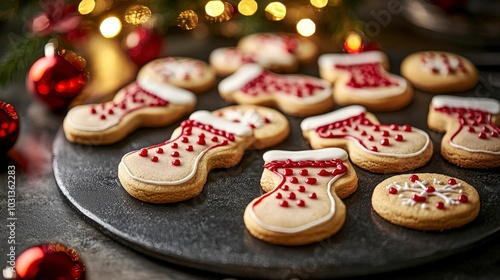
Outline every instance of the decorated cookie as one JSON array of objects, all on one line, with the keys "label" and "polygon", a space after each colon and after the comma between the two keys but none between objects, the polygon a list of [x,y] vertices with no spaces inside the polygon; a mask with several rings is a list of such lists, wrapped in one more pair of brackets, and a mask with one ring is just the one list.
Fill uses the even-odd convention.
[{"label": "decorated cookie", "polygon": [[160,83],[166,83],[198,93],[204,92],[213,87],[216,81],[216,75],[215,70],[203,61],[192,58],[182,57],[166,57],[151,61],[141,68],[138,74],[138,79],[145,76],[153,79]]},{"label": "decorated cookie", "polygon": [[430,160],[433,150],[432,142],[426,132],[408,125],[388,124],[380,124],[374,115],[366,111],[364,107],[357,105],[353,105],[322,115],[306,118],[301,123],[302,133],[313,149],[319,149],[327,147],[338,147],[347,150],[352,162],[362,168],[377,173],[405,172],[422,166]]},{"label": "decorated cookie", "polygon": [[[251,147],[258,141],[260,147],[264,148],[277,143],[273,138],[284,139],[288,133],[288,122],[282,114],[273,109],[252,107],[242,108],[234,107],[220,110],[214,113],[206,111],[196,111],[174,131],[170,140],[162,143],[130,152],[123,156],[118,169],[119,180],[126,191],[134,197],[145,202],[158,203],[168,203],[186,200],[200,194],[207,179],[208,172],[215,168],[228,168],[237,164],[241,159],[246,149]],[[251,114],[260,119],[247,122],[236,122],[220,116],[226,116],[232,110],[240,112],[242,115]],[[268,142],[264,139],[273,139]]]},{"label": "decorated cookie", "polygon": [[166,84],[159,83],[145,76],[126,86],[117,93],[112,101],[98,104],[76,106],[69,111],[63,122],[63,127],[66,138],[71,142],[76,143],[94,145],[101,145],[114,143],[119,141],[140,127],[150,127],[165,126],[176,121],[188,113],[192,112],[196,104],[196,96],[189,91]]},{"label": "decorated cookie", "polygon": [[340,105],[344,105],[359,104],[374,112],[379,111],[393,111],[401,109],[408,105],[413,100],[413,89],[405,79],[401,77],[387,72],[384,67],[387,63],[387,58],[385,54],[379,51],[369,51],[357,54],[325,54],[320,56],[318,60],[320,75],[322,78],[334,84],[333,96],[336,103]]},{"label": "decorated cookie", "polygon": [[461,167],[472,168],[490,168],[500,166],[500,132],[499,123],[500,103],[498,100],[486,98],[471,98],[440,95],[433,98],[431,102],[428,117],[428,127],[439,132],[445,132],[441,144],[441,155],[450,162]]},{"label": "decorated cookie", "polygon": [[266,242],[282,245],[302,245],[312,243],[326,238],[338,232],[343,225],[346,217],[346,208],[341,200],[354,192],[357,188],[357,175],[348,160],[348,155],[344,150],[336,148],[328,148],[314,151],[281,151],[275,150],[266,152],[263,157],[265,162],[264,169],[261,179],[261,186],[267,193],[253,200],[246,208],[244,214],[244,221],[247,228],[253,236]]},{"label": "decorated cookie", "polygon": [[288,53],[281,55],[275,55],[262,52],[252,52],[232,47],[225,47],[221,48],[218,48],[211,52],[209,59],[210,63],[220,76],[227,76],[234,73],[243,65],[251,63],[256,63],[267,69],[272,71],[286,73],[295,72],[299,66],[296,57]]},{"label": "decorated cookie", "polygon": [[459,55],[447,52],[437,51],[427,51],[423,52],[418,52],[410,55],[403,60],[401,66],[401,74],[406,78],[417,88],[430,93],[441,93],[460,92],[474,87],[478,81],[478,71],[471,61]]},{"label": "decorated cookie", "polygon": [[265,56],[283,57],[291,55],[297,59],[299,63],[305,64],[314,62],[317,56],[318,50],[317,46],[311,39],[299,36],[298,34],[284,33],[257,33],[255,34],[248,35],[240,39],[237,45],[239,49],[253,53],[267,54]]},{"label": "decorated cookie", "polygon": [[325,112],[333,106],[333,100],[331,96],[331,85],[326,81],[315,77],[303,75],[292,75],[276,74],[256,64],[248,64],[240,68],[237,72],[221,81],[218,87],[220,96],[227,101],[242,104],[252,104],[276,107],[283,111],[286,114],[298,116],[309,116]]},{"label": "decorated cookie", "polygon": [[385,180],[376,186],[373,192],[372,199],[372,205],[375,212],[386,220],[397,225],[419,230],[446,230],[460,227],[470,222],[476,218],[480,209],[480,199],[476,189],[466,182],[459,179],[440,174],[424,173],[420,174],[407,174],[394,176]]}]

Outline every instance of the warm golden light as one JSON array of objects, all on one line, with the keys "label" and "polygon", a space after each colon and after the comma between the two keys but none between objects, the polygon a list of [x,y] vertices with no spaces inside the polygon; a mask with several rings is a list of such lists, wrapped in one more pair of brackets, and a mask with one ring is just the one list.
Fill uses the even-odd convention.
[{"label": "warm golden light", "polygon": [[283,4],[279,2],[271,2],[265,7],[266,16],[269,20],[278,21],[279,21],[285,18],[286,14],[286,6]]},{"label": "warm golden light", "polygon": [[305,18],[299,21],[296,26],[297,32],[301,35],[305,37],[308,37],[314,34],[316,30],[316,26],[314,22],[311,19]]},{"label": "warm golden light", "polygon": [[344,48],[347,52],[352,53],[356,53],[361,51],[362,49],[362,41],[361,37],[357,34],[356,33],[352,33],[348,35],[344,43]]},{"label": "warm golden light", "polygon": [[252,0],[243,0],[239,2],[238,6],[238,10],[241,14],[245,16],[249,16],[254,15],[258,8],[258,5],[256,1]]},{"label": "warm golden light", "polygon": [[328,4],[328,0],[310,0],[311,5],[312,5],[317,8],[323,8]]},{"label": "warm golden light", "polygon": [[152,14],[151,10],[146,6],[142,5],[132,5],[126,10],[124,18],[127,23],[135,25],[139,25],[144,23],[148,21],[151,18]]},{"label": "warm golden light", "polygon": [[219,16],[224,12],[225,8],[225,6],[223,2],[218,0],[216,1],[210,1],[206,4],[205,9],[205,11],[208,16],[215,17]]},{"label": "warm golden light", "polygon": [[187,10],[182,12],[181,12],[177,18],[177,25],[182,28],[186,30],[191,30],[195,28],[198,24],[198,15],[192,10]]},{"label": "warm golden light", "polygon": [[93,0],[82,0],[79,5],[78,8],[79,13],[83,15],[85,15],[91,13],[94,9],[96,5],[95,1]]},{"label": "warm golden light", "polygon": [[106,38],[110,38],[114,37],[120,33],[122,26],[121,21],[116,17],[107,17],[100,25],[100,31],[102,35]]}]

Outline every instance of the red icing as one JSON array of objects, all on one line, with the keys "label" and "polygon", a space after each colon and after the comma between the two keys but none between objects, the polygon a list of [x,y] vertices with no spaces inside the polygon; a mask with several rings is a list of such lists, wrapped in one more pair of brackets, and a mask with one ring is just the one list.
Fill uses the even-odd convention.
[{"label": "red icing", "polygon": [[427,193],[431,193],[435,192],[435,188],[432,186],[428,186],[426,190]]},{"label": "red icing", "polygon": [[293,170],[288,168],[285,168],[283,173],[285,176],[289,176],[293,174]]},{"label": "red icing", "polygon": [[311,184],[316,184],[317,180],[316,178],[307,178],[305,181],[305,183],[309,184],[313,185]]},{"label": "red icing", "polygon": [[297,190],[299,191],[297,192],[305,192],[305,187],[301,185],[302,186],[298,186]]},{"label": "red icing", "polygon": [[305,206],[305,202],[302,200],[297,200],[296,202],[299,207],[304,207]]},{"label": "red icing", "polygon": [[218,142],[218,137],[215,136],[211,138],[211,141],[214,142]]},{"label": "red icing", "polygon": [[198,137],[197,144],[201,145],[205,145],[206,143],[205,138],[200,137],[199,139]]},{"label": "red icing", "polygon": [[312,192],[314,193],[311,193],[307,196],[312,199],[316,199],[317,197],[316,193]]},{"label": "red icing", "polygon": [[382,146],[389,146],[390,144],[388,139],[387,138],[383,138],[385,139],[382,139],[380,143],[381,143]]},{"label": "red icing", "polygon": [[152,162],[158,162],[158,160],[159,160],[157,156],[153,156],[151,159]]},{"label": "red icing", "polygon": [[159,154],[163,154],[164,150],[162,148],[158,148],[156,152]]},{"label": "red icing", "polygon": [[413,183],[417,181],[418,179],[419,181],[419,179],[418,175],[414,175],[416,174],[410,176],[410,181]]},{"label": "red icing", "polygon": [[391,124],[390,127],[390,129],[394,131],[398,131],[399,130],[399,126],[395,124]]},{"label": "red icing", "polygon": [[392,194],[397,194],[398,192],[398,190],[396,188],[392,187],[391,186],[388,190],[389,193]]},{"label": "red icing", "polygon": [[453,179],[449,179],[448,182],[449,185],[453,185],[452,186],[457,184],[457,181],[456,180],[452,178]]},{"label": "red icing", "polygon": [[182,137],[181,140],[182,143],[188,143],[189,141],[188,137]]},{"label": "red icing", "polygon": [[296,197],[295,193],[291,192],[290,192],[287,197],[289,199],[296,199]]},{"label": "red icing", "polygon": [[277,193],[275,197],[278,199],[281,199],[282,198],[282,194],[281,193]]},{"label": "red icing", "polygon": [[441,210],[444,209],[445,206],[443,202],[441,201],[440,201],[436,203],[436,208]]},{"label": "red icing", "polygon": [[331,175],[331,173],[323,169],[321,170],[317,173],[319,176],[327,176]]},{"label": "red icing", "polygon": [[193,146],[192,145],[188,145],[187,147],[186,145],[186,151],[190,152],[193,151]]},{"label": "red icing", "polygon": [[179,157],[179,155],[180,155],[178,151],[173,151],[171,154],[172,157]]},{"label": "red icing", "polygon": [[462,203],[467,203],[468,201],[468,197],[466,195],[462,194],[458,197],[458,201]]},{"label": "red icing", "polygon": [[452,65],[447,55],[438,53],[428,52],[421,55],[420,59],[424,66],[428,68],[434,74],[438,74],[444,70],[446,74],[456,74],[457,70],[463,73],[467,73],[467,71],[462,60],[458,55],[453,57],[458,61],[458,65]]},{"label": "red icing", "polygon": [[381,135],[384,136],[389,136],[390,135],[388,131],[385,130],[381,132]]},{"label": "red icing", "polygon": [[307,169],[303,169],[298,173],[302,176],[307,176],[308,174],[308,170]]},{"label": "red icing", "polygon": [[407,132],[411,132],[412,131],[412,127],[409,125],[404,125],[403,128],[404,131]]},{"label": "red icing", "polygon": [[401,142],[399,141],[403,141],[404,138],[403,137],[401,134],[398,134],[394,136],[394,138],[395,140]]},{"label": "red icing", "polygon": [[148,150],[146,149],[141,149],[140,153],[138,154],[142,157],[144,157],[148,156]]},{"label": "red icing", "polygon": [[287,191],[289,190],[289,186],[287,185],[282,185],[281,188],[282,190]]},{"label": "red icing", "polygon": [[174,142],[174,143],[171,144],[171,147],[175,149],[176,148],[178,148],[178,144]]},{"label": "red icing", "polygon": [[426,197],[425,196],[421,196],[416,194],[413,194],[412,199],[417,202],[424,202],[426,201]]},{"label": "red icing", "polygon": [[172,164],[175,166],[180,166],[181,163],[179,159],[174,159],[176,160],[172,160]]},{"label": "red icing", "polygon": [[282,207],[288,207],[288,202],[285,200],[281,200],[283,201],[280,201],[279,205]]},{"label": "red icing", "polygon": [[290,183],[298,183],[298,178],[297,177],[294,177],[290,178]]},{"label": "red icing", "polygon": [[384,73],[385,71],[380,63],[363,63],[365,64],[343,65],[335,65],[335,68],[340,69],[347,71],[351,73],[351,77],[347,84],[348,87],[357,88],[376,88],[383,87],[398,86],[398,83],[395,81],[390,79],[388,75]]}]

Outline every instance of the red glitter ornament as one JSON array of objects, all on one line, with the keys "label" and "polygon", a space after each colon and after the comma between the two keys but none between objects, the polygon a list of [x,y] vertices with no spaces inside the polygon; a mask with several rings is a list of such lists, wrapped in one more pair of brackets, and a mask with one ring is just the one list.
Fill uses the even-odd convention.
[{"label": "red glitter ornament", "polygon": [[17,257],[15,267],[17,276],[16,280],[41,279],[55,279],[78,280],[82,280],[86,279],[85,273],[86,271],[85,266],[77,252],[73,249],[60,244],[42,244],[40,245],[29,248]]},{"label": "red glitter ornament", "polygon": [[139,67],[156,58],[160,55],[164,44],[163,39],[158,33],[151,29],[140,27],[128,34],[124,42],[124,45],[131,60]]},{"label": "red glitter ornament", "polygon": [[55,110],[66,108],[69,104],[83,89],[88,79],[88,72],[84,70],[86,63],[83,58],[69,51],[62,51],[61,54],[56,53],[54,45],[50,43],[45,46],[45,56],[37,60],[30,69],[26,81],[27,90],[50,109]]},{"label": "red glitter ornament", "polygon": [[2,101],[0,101],[0,155],[5,155],[10,148],[14,145],[18,138],[19,132],[19,118],[17,113],[12,105]]}]

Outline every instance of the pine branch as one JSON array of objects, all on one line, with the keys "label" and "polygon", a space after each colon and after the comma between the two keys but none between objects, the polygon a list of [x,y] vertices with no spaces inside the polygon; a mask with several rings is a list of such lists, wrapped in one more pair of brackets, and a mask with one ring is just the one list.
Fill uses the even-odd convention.
[{"label": "pine branch", "polygon": [[24,77],[35,60],[43,55],[43,47],[47,40],[46,38],[40,37],[35,37],[27,38],[12,34],[8,34],[9,43],[9,47],[5,54],[0,59],[0,87],[5,86]]}]

